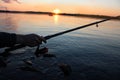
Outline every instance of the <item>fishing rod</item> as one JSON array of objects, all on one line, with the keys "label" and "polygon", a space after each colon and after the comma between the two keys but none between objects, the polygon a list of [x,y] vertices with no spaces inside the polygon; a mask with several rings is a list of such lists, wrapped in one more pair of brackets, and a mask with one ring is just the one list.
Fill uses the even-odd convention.
[{"label": "fishing rod", "polygon": [[[112,19],[120,17],[120,16],[116,16],[116,17],[104,19],[102,20],[91,23],[81,26],[71,29],[64,31],[54,34],[50,35],[44,37],[45,39],[46,40],[56,37],[60,35],[62,35],[66,33],[67,33],[80,29],[88,27],[96,24],[97,27],[98,25],[98,24]],[[5,49],[5,52],[14,51],[14,50],[19,49],[27,46],[23,45],[19,44],[20,45],[16,45],[12,47]],[[37,48],[36,50],[39,49],[39,44]]]}]

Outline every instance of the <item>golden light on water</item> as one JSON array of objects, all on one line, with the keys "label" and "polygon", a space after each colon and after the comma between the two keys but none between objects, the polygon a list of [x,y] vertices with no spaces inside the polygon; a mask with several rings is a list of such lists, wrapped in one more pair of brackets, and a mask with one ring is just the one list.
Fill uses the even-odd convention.
[{"label": "golden light on water", "polygon": [[58,14],[61,12],[60,9],[55,9],[54,8],[53,13]]},{"label": "golden light on water", "polygon": [[54,21],[57,25],[59,17],[58,15],[54,15]]}]

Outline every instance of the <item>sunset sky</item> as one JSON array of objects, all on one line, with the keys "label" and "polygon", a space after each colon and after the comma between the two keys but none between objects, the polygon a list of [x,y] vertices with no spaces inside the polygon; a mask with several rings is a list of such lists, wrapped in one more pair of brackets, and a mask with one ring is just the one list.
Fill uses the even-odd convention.
[{"label": "sunset sky", "polygon": [[92,14],[107,15],[111,15],[113,16],[120,15],[120,0],[0,0],[0,9],[5,9],[5,7],[9,10],[13,10],[28,11],[47,11],[51,12],[55,9],[59,9],[62,11],[60,12],[67,13],[77,13]]}]

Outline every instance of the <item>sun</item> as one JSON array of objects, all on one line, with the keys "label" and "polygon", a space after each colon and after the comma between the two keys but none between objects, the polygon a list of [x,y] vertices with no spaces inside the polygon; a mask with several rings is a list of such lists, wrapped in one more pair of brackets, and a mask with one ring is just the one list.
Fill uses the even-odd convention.
[{"label": "sun", "polygon": [[53,13],[58,14],[61,12],[60,9],[55,9],[54,8]]}]

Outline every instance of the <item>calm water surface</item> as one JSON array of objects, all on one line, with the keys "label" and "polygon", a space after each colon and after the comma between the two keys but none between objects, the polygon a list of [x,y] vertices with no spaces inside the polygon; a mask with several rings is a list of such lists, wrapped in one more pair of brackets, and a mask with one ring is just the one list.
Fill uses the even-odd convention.
[{"label": "calm water surface", "polygon": [[[79,30],[69,33],[50,39],[47,44],[43,44],[43,46],[47,46],[49,49],[49,53],[53,53],[56,54],[57,58],[56,60],[59,62],[67,63],[67,64],[71,65],[73,72],[72,71],[72,76],[70,76],[68,80],[111,80],[120,80],[120,76],[119,78],[120,72],[120,21],[117,21],[112,20],[99,24],[99,27],[96,27],[95,25]],[[3,32],[10,32],[20,34],[24,34],[35,33],[39,35],[45,36],[59,32],[73,28],[97,21],[102,19],[87,18],[81,17],[74,17],[62,16],[54,15],[56,16],[42,15],[21,14],[4,14],[0,13],[0,31]],[[21,73],[25,75],[21,75],[26,79],[30,79],[30,74],[34,76],[39,74],[34,74],[29,73],[29,75],[26,75],[22,72],[18,73],[16,70],[14,73],[9,73],[11,74],[4,73],[5,75],[10,76],[12,75],[17,80],[21,78],[21,77],[17,76]],[[16,64],[20,65],[16,60],[18,59],[18,56],[11,57],[11,60],[16,61],[11,64],[10,64],[8,69],[5,69],[6,72],[14,69],[13,65],[15,68]],[[49,70],[48,73],[52,74],[47,76],[49,77],[42,77],[42,79],[36,76],[36,80],[38,79],[53,80],[53,74],[55,78],[59,75],[55,75],[56,72],[52,71]],[[19,56],[19,58],[23,58],[29,55],[31,56],[34,51],[34,48],[28,48],[30,49],[26,49],[19,51],[22,52],[27,53],[29,52],[31,54],[24,54]],[[64,78],[60,76],[59,78],[61,80]],[[42,64],[37,62],[39,66]],[[12,74],[16,74],[17,77],[16,77]],[[54,79],[57,80],[59,80],[58,79]]]}]

